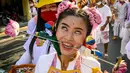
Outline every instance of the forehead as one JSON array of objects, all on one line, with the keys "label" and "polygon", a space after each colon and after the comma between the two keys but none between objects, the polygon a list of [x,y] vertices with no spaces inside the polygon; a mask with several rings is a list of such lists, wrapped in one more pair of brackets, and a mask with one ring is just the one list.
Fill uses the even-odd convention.
[{"label": "forehead", "polygon": [[81,28],[86,29],[86,24],[84,20],[80,17],[74,16],[68,16],[64,18],[59,22],[61,23],[65,23],[71,27],[77,27]]}]

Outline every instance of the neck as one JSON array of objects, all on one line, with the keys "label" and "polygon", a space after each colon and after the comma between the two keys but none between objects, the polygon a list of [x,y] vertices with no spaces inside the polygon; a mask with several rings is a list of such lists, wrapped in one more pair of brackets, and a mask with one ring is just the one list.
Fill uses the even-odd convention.
[{"label": "neck", "polygon": [[68,66],[70,61],[72,61],[76,58],[77,54],[76,52],[75,54],[74,54],[70,56],[63,55],[59,56],[59,58],[61,62],[61,68],[62,70],[66,70]]}]

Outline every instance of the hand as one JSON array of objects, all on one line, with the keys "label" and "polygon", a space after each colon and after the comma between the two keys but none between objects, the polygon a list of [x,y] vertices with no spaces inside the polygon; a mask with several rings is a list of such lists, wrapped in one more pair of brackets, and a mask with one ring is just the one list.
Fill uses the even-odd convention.
[{"label": "hand", "polygon": [[103,31],[104,30],[106,26],[104,25],[102,26],[101,26],[100,30]]},{"label": "hand", "polygon": [[115,66],[113,69],[112,73],[125,73],[127,70],[127,65],[123,60],[119,65],[118,69],[116,70],[117,67]]}]

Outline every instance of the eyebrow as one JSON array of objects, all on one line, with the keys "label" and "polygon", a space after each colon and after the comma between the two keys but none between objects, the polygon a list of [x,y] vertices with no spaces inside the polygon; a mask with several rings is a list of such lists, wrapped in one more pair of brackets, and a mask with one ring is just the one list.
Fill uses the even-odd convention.
[{"label": "eyebrow", "polygon": [[69,25],[65,23],[61,23],[61,24],[66,26],[69,27]]},{"label": "eyebrow", "polygon": [[[69,27],[71,27],[69,25],[65,23],[61,23],[61,24],[66,26]],[[77,27],[73,29],[77,29],[83,31],[83,29],[78,27]]]},{"label": "eyebrow", "polygon": [[83,29],[78,27],[74,28],[82,31],[83,31]]}]

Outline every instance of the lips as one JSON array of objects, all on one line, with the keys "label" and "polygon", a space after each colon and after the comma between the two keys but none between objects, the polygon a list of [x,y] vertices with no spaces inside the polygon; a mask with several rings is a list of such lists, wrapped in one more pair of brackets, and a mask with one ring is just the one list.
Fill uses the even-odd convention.
[{"label": "lips", "polygon": [[70,43],[62,42],[62,47],[66,50],[73,50],[71,49],[75,46],[74,45]]}]

